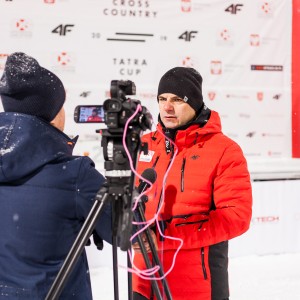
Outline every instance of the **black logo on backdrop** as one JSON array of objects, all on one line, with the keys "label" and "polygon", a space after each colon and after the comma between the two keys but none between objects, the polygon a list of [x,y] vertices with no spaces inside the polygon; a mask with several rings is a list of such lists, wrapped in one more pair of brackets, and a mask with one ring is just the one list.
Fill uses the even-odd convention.
[{"label": "black logo on backdrop", "polygon": [[91,91],[83,91],[80,95],[80,97],[87,98],[91,93]]},{"label": "black logo on backdrop", "polygon": [[72,31],[72,28],[76,25],[72,24],[65,24],[67,25],[60,24],[60,25],[53,29],[52,32],[53,33],[59,34],[61,36],[65,36],[67,33]]},{"label": "black logo on backdrop", "polygon": [[247,135],[246,133],[246,137],[253,138],[256,133],[257,132],[252,131],[251,133],[250,131]]},{"label": "black logo on backdrop", "polygon": [[199,32],[197,31],[186,31],[182,33],[178,38],[179,39],[183,39],[185,41],[190,42],[192,38],[195,38],[197,33]]},{"label": "black logo on backdrop", "polygon": [[283,66],[281,65],[251,65],[251,70],[254,71],[283,71]]},{"label": "black logo on backdrop", "polygon": [[232,4],[226,8],[225,11],[230,13],[233,14],[237,14],[238,11],[241,11],[241,7],[243,7],[243,4]]},{"label": "black logo on backdrop", "polygon": [[126,42],[146,42],[146,39],[154,36],[154,34],[142,33],[132,33],[116,32],[115,35],[115,37],[109,38],[107,38],[107,41]]}]

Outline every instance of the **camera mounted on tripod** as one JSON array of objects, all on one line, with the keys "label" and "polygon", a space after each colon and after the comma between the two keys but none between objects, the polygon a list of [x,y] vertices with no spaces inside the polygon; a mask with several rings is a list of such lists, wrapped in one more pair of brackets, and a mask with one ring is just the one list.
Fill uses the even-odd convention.
[{"label": "camera mounted on tripod", "polygon": [[[74,113],[74,120],[78,123],[85,123],[89,122],[98,123],[105,123],[108,129],[97,130],[95,131],[102,134],[101,145],[103,148],[106,182],[100,189],[96,195],[93,206],[68,254],[45,299],[46,300],[58,300],[66,281],[89,239],[92,234],[99,216],[107,203],[111,204],[112,214],[112,235],[113,257],[115,299],[118,300],[117,249],[118,245],[122,251],[127,251],[131,246],[130,238],[132,235],[132,222],[133,218],[132,205],[132,200],[134,191],[134,174],[131,169],[130,159],[135,170],[139,150],[148,153],[148,149],[147,145],[141,145],[140,136],[143,130],[151,129],[152,121],[152,117],[150,113],[146,108],[142,106],[140,101],[126,98],[126,95],[135,95],[135,84],[131,81],[124,81],[112,80],[110,89],[111,98],[104,101],[103,105],[76,106]],[[163,274],[162,268],[149,232],[150,228],[146,228],[146,235],[150,244],[154,259],[160,267],[158,272],[161,277]],[[147,267],[150,268],[150,261],[145,249],[141,236],[138,234],[138,241],[142,251]],[[153,287],[157,299],[162,300],[157,282],[154,279],[151,283]],[[165,277],[163,280],[163,286],[166,291],[167,299],[172,300]],[[128,291],[129,299],[133,299],[132,298],[131,276],[128,275]],[[142,207],[139,201],[138,206],[139,219],[145,221]],[[124,151],[126,146],[128,151]]]},{"label": "camera mounted on tripod", "polygon": [[[114,196],[117,201],[113,201],[113,210],[114,218],[113,235],[118,236],[118,244],[122,250],[126,250],[130,248],[130,239],[132,228],[132,197],[134,185],[134,175],[131,169],[128,153],[134,167],[136,166],[137,155],[141,145],[140,141],[140,137],[142,130],[151,129],[152,117],[148,110],[142,106],[140,101],[131,99],[125,96],[137,93],[135,85],[132,81],[124,81],[112,80],[110,89],[111,93],[111,99],[105,100],[103,105],[104,115],[104,119],[107,129],[101,130],[102,136],[101,144],[103,149],[105,174],[107,181],[107,185],[108,193]],[[127,123],[126,136],[124,136],[124,130]],[[147,148],[141,150],[148,152]],[[128,149],[127,154],[124,145]]]},{"label": "camera mounted on tripod", "polygon": [[[133,115],[141,101],[128,98],[126,96],[136,94],[136,88],[135,83],[129,80],[125,81],[121,80],[112,80],[110,89],[111,99],[105,100],[103,105],[104,113],[105,124],[107,125],[109,131],[114,132],[122,131],[123,133],[123,128],[130,117]],[[152,118],[150,114],[146,108],[141,106],[141,110],[132,120],[130,124],[142,130],[150,129],[151,127]]]}]

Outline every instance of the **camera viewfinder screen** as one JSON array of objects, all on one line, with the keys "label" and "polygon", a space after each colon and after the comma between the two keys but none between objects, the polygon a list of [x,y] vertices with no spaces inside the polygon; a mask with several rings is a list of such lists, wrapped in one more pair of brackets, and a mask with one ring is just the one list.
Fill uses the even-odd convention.
[{"label": "camera viewfinder screen", "polygon": [[104,111],[102,106],[85,106],[87,107],[82,106],[81,108],[80,106],[79,117],[79,122],[82,123],[91,122],[89,123],[96,122],[94,123],[104,122]]}]

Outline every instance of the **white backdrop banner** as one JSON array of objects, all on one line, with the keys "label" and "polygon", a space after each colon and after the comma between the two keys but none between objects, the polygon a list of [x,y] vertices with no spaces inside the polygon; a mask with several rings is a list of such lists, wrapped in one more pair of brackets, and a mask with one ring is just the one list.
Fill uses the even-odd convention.
[{"label": "white backdrop banner", "polygon": [[0,76],[3,70],[7,55],[16,51],[22,51],[34,57],[44,66],[55,72],[63,81],[67,90],[67,120],[66,133],[72,135],[80,134],[79,144],[76,149],[77,154],[88,154],[102,165],[99,142],[94,130],[105,125],[78,125],[73,122],[73,112],[76,105],[83,104],[101,104],[109,97],[110,81],[118,79],[133,80],[138,88],[135,98],[140,100],[151,112],[155,121],[157,120],[156,90],[159,79],[167,70],[175,66],[195,67],[203,76],[203,92],[206,105],[220,113],[224,132],[240,144],[248,158],[272,158],[291,157],[291,48],[292,0],[250,1],[242,0],[238,2],[213,0],[84,0],[10,0],[0,0]]}]

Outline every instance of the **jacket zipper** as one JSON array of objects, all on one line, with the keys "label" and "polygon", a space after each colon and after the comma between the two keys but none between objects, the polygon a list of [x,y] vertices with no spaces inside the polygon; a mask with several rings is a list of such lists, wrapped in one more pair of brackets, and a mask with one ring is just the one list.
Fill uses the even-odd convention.
[{"label": "jacket zipper", "polygon": [[184,174],[185,168],[186,158],[183,158],[183,160],[181,168],[181,192],[184,192]]},{"label": "jacket zipper", "polygon": [[201,254],[202,268],[205,281],[206,279],[207,281],[207,272],[205,264],[204,246],[203,248],[202,246],[201,250]]},{"label": "jacket zipper", "polygon": [[175,228],[176,227],[187,225],[196,224],[200,223],[202,227],[202,225],[201,223],[203,223],[209,221],[207,220],[200,220],[196,221],[182,223],[179,223],[175,224]]}]

